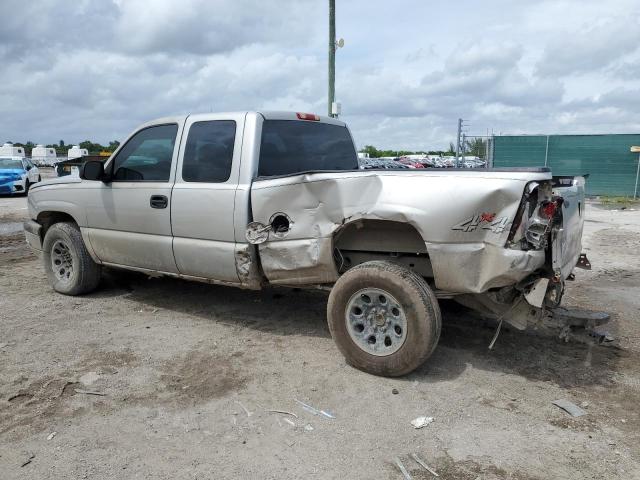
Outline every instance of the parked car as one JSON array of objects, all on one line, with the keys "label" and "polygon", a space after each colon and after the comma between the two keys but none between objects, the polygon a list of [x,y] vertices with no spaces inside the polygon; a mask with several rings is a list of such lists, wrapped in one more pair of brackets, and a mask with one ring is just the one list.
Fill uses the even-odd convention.
[{"label": "parked car", "polygon": [[36,183],[41,181],[41,177],[38,168],[34,165],[30,159],[17,157],[0,157],[0,194],[27,194],[31,186]]},{"label": "parked car", "polygon": [[86,161],[78,177],[66,176],[36,184],[29,194],[29,220],[24,227],[28,243],[42,255],[46,275],[56,292],[77,296],[98,288],[102,265],[250,289],[277,285],[329,289],[327,314],[330,331],[338,347],[351,365],[374,374],[396,376],[408,373],[424,362],[437,347],[442,321],[437,298],[450,298],[521,328],[542,322],[549,308],[558,304],[580,256],[584,206],[584,177],[570,177],[555,185],[549,168],[473,170],[407,169],[360,170],[356,151],[348,127],[337,119],[302,113],[272,112],[244,112],[167,117],[140,126],[106,162]]},{"label": "parked car", "polygon": [[422,162],[417,160],[404,157],[399,157],[398,162],[407,166],[410,168],[415,169],[419,168],[421,169],[426,167],[421,163]]},{"label": "parked car", "polygon": [[360,169],[367,169],[365,170],[374,169],[407,169],[410,167],[394,160],[389,160],[374,158],[369,159],[360,159]]}]

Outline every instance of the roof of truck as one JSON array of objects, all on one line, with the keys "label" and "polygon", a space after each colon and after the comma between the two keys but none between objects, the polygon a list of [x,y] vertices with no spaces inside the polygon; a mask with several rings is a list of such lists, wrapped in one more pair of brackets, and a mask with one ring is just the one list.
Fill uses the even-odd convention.
[{"label": "roof of truck", "polygon": [[221,112],[199,113],[192,113],[185,115],[168,116],[155,119],[145,123],[137,128],[166,123],[180,122],[190,117],[196,117],[200,120],[205,120],[209,118],[217,118],[227,116],[234,116],[250,114],[259,115],[268,120],[284,120],[307,121],[316,121],[322,123],[326,123],[345,126],[345,122],[331,117],[304,112],[282,111],[238,111],[234,112]]}]

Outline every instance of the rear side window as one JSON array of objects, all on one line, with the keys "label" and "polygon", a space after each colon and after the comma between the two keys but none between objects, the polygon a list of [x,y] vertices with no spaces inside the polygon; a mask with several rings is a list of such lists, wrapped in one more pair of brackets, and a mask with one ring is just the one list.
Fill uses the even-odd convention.
[{"label": "rear side window", "polygon": [[232,164],[236,127],[236,122],[229,120],[221,120],[217,121],[194,122],[190,128],[184,154],[182,174],[183,180],[189,182],[200,182],[217,183],[226,182],[230,176]]},{"label": "rear side window", "polygon": [[149,127],[137,132],[120,151],[113,161],[113,181],[169,181],[172,159],[178,126],[174,124]]},{"label": "rear side window", "polygon": [[306,171],[329,170],[358,170],[357,154],[347,128],[343,126],[305,121],[275,120],[266,120],[263,125],[259,164],[258,176],[267,176],[289,175]]}]

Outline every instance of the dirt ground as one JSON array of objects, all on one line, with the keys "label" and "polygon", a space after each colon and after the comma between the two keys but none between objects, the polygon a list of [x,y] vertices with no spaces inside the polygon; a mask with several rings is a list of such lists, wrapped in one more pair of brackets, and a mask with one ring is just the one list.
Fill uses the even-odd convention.
[{"label": "dirt ground", "polygon": [[[503,330],[493,351],[487,350],[494,328],[463,308],[443,303],[444,326],[441,341],[432,358],[415,373],[399,380],[374,377],[348,367],[331,340],[325,318],[326,293],[282,289],[254,292],[167,279],[151,279],[135,274],[107,274],[98,292],[80,298],[55,294],[46,282],[41,262],[25,246],[20,223],[27,214],[25,197],[0,197],[0,479],[152,478],[161,479],[262,478],[402,479],[393,459],[398,456],[415,479],[433,478],[407,455],[415,452],[445,479],[640,479],[640,210],[615,211],[588,204],[584,246],[594,267],[590,272],[579,270],[565,297],[565,304],[610,312],[612,319],[608,329],[618,341],[606,347],[573,342],[566,344],[552,336]],[[575,419],[551,403],[565,398],[586,409],[586,415]],[[409,422],[422,415],[434,417],[433,424],[415,430]],[[331,413],[334,419],[308,413],[296,400]]]}]

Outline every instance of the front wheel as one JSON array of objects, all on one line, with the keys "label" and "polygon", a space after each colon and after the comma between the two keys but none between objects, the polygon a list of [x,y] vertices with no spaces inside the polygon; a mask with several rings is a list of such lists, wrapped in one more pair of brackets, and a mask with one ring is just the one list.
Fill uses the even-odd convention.
[{"label": "front wheel", "polygon": [[372,374],[386,376],[400,376],[410,372],[422,364],[432,353],[439,339],[441,328],[441,314],[436,297],[424,279],[413,271],[401,265],[384,261],[371,261],[359,265],[349,270],[338,279],[330,294],[328,304],[328,322],[332,337],[350,365]]},{"label": "front wheel", "polygon": [[45,270],[50,283],[57,292],[68,295],[79,295],[93,291],[99,284],[101,276],[101,267],[92,260],[84,244],[79,228],[74,223],[66,222],[53,224],[47,231],[43,243],[43,258]]}]

